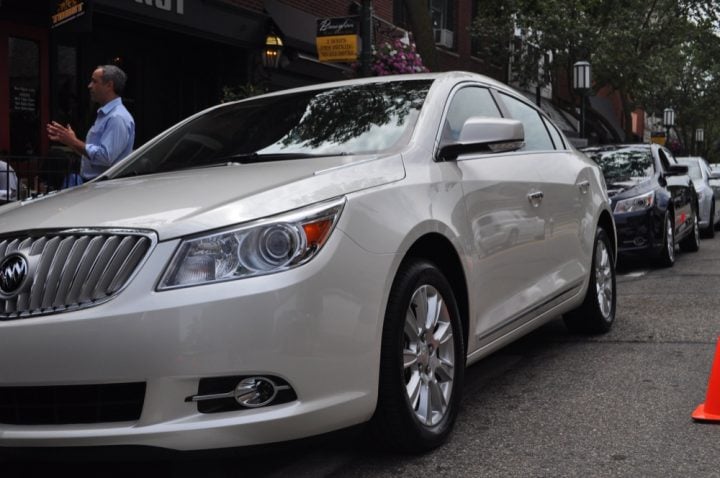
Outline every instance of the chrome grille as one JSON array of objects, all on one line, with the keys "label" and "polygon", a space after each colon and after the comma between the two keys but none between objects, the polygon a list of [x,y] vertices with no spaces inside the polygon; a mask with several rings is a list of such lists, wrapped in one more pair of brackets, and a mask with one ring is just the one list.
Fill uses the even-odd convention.
[{"label": "chrome grille", "polygon": [[45,231],[41,234],[7,237],[0,237],[0,260],[12,253],[19,253],[25,256],[29,264],[29,282],[15,294],[4,293],[5,297],[0,297],[0,319],[4,320],[34,316],[97,305],[109,299],[122,289],[147,255],[155,242],[154,235],[148,232],[123,230],[83,230]]}]

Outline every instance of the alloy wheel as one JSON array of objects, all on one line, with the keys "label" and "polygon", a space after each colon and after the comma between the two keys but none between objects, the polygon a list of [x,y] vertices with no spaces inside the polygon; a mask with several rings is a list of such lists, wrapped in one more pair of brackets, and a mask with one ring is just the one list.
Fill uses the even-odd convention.
[{"label": "alloy wheel", "polygon": [[596,245],[595,268],[595,281],[598,304],[603,317],[608,318],[612,311],[613,296],[612,269],[611,258],[606,245],[604,241],[598,240]]},{"label": "alloy wheel", "polygon": [[434,426],[442,420],[448,409],[452,392],[455,362],[455,349],[451,318],[447,307],[437,289],[429,285],[423,285],[414,292],[405,316],[403,361],[405,386],[408,399],[417,419],[425,426]]}]

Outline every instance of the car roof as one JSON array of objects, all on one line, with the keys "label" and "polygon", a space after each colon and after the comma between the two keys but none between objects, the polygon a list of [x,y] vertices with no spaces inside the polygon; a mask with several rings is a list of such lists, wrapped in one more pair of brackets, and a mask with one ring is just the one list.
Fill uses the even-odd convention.
[{"label": "car roof", "polygon": [[518,96],[519,92],[505,84],[487,76],[476,73],[464,71],[449,71],[448,72],[422,73],[379,76],[360,78],[309,85],[295,88],[286,89],[247,98],[238,101],[243,101],[255,99],[262,97],[268,97],[284,95],[302,92],[356,85],[385,83],[403,81],[425,80],[457,83],[463,81],[471,81],[478,82]]}]

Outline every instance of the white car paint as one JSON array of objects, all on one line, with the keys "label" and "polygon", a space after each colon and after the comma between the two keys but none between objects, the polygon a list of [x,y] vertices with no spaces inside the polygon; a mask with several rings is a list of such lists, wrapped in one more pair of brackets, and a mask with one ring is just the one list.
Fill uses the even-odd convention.
[{"label": "white car paint", "polygon": [[[593,163],[567,145],[553,151],[461,155],[457,161],[436,162],[437,138],[450,96],[459,85],[481,85],[522,98],[501,83],[465,72],[417,76],[434,81],[410,139],[400,149],[374,155],[329,157],[190,170],[97,181],[61,193],[0,208],[0,233],[6,237],[26,231],[84,228],[142,229],[158,241],[127,287],[106,303],[91,307],[0,321],[0,361],[8,365],[0,378],[0,387],[33,387],[143,381],[147,387],[141,417],[132,422],[49,425],[0,425],[0,447],[144,445],[184,450],[253,445],[315,435],[370,420],[376,407],[382,331],[389,291],[402,261],[416,243],[431,237],[459,259],[466,284],[468,333],[466,337],[468,364],[478,360],[543,323],[580,305],[587,292],[597,225],[606,220],[614,247],[615,233],[603,179]],[[159,292],[158,282],[185,236],[271,217],[334,198],[344,198],[345,205],[334,231],[316,257],[301,266],[273,274]],[[267,407],[214,414],[201,413],[187,398],[197,393],[200,378],[264,374],[281,377],[293,386],[297,400]],[[522,212],[515,226],[539,232],[486,250],[482,246],[484,232],[473,227],[483,218],[509,209]],[[408,77],[350,81],[339,85],[404,80]],[[527,197],[536,191],[545,195],[536,206]],[[142,157],[145,146],[123,163]],[[500,229],[512,227],[512,221],[497,225]]]}]

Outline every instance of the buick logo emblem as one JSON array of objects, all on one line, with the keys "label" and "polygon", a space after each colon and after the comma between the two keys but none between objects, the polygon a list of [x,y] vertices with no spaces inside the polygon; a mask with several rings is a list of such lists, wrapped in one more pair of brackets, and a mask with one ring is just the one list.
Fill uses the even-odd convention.
[{"label": "buick logo emblem", "polygon": [[19,291],[25,282],[28,275],[28,263],[25,257],[20,254],[12,254],[5,257],[0,264],[0,293],[6,296],[11,296]]}]

